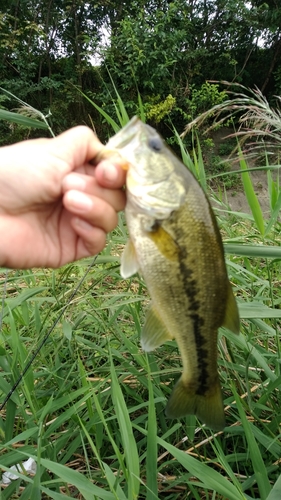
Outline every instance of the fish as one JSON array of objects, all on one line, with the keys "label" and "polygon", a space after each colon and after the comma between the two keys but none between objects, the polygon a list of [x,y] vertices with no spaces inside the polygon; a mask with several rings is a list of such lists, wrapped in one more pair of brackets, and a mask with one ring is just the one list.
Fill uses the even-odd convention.
[{"label": "fish", "polygon": [[141,333],[141,346],[144,351],[152,351],[167,341],[176,340],[182,358],[182,374],[173,389],[166,407],[166,417],[179,418],[192,414],[216,432],[225,428],[225,417],[222,393],[217,366],[217,344],[218,328],[223,326],[239,335],[240,323],[237,305],[227,274],[222,240],[216,219],[208,198],[195,177],[174,154],[154,128],[144,123],[137,117],[133,117],[126,126],[110,139],[106,146],[108,152],[116,151],[122,158],[128,169],[126,183],[127,200],[125,210],[129,238],[121,258],[121,276],[126,279],[138,272],[142,275],[150,295],[151,301]]}]

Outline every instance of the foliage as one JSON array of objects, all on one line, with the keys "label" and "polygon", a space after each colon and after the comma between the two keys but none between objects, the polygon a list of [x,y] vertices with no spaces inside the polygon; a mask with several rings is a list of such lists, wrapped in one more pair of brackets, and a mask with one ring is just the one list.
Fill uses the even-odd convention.
[{"label": "foliage", "polygon": [[[226,407],[227,427],[224,432],[214,435],[190,418],[172,422],[167,421],[163,414],[166,399],[181,368],[175,342],[165,345],[149,356],[144,355],[139,348],[138,338],[147,298],[144,282],[136,277],[127,283],[120,279],[118,250],[127,237],[121,219],[119,229],[113,233],[106,249],[96,262],[88,278],[65,313],[63,321],[55,330],[7,407],[1,422],[2,443],[1,464],[3,471],[31,455],[40,465],[35,478],[23,477],[2,490],[3,498],[18,498],[22,486],[26,498],[32,498],[37,488],[43,498],[62,498],[63,493],[71,497],[111,499],[116,498],[160,498],[183,499],[191,491],[194,498],[201,498],[209,492],[227,499],[266,498],[278,478],[281,445],[277,435],[280,422],[280,396],[279,349],[276,319],[281,312],[274,308],[280,301],[278,289],[274,284],[278,281],[279,267],[275,260],[266,262],[260,247],[261,258],[253,257],[247,245],[236,244],[229,250],[237,255],[241,246],[248,257],[228,259],[229,273],[239,299],[240,312],[243,320],[241,337],[233,339],[227,331],[219,342],[220,353],[219,365]],[[87,268],[89,260],[54,271],[9,272],[6,284],[7,290],[1,335],[1,388],[6,392],[24,366],[28,355],[54,321],[70,292]],[[227,240],[239,238],[241,243],[254,236],[259,247],[257,233],[249,228],[245,233],[245,221],[235,220],[240,232],[233,232],[226,219],[221,218],[222,232],[228,231]],[[5,274],[3,270],[1,284],[3,288]]]},{"label": "foliage", "polygon": [[[281,354],[279,334],[280,312],[280,247],[278,243],[280,228],[277,216],[281,203],[281,196],[278,183],[269,178],[270,219],[264,220],[253,191],[246,161],[239,150],[243,184],[253,215],[233,214],[221,205],[217,213],[225,243],[228,271],[238,302],[242,322],[240,337],[222,329],[219,335],[219,370],[226,410],[227,425],[224,431],[214,434],[196,421],[193,416],[177,421],[168,421],[163,412],[167,397],[182,368],[175,341],[165,344],[148,356],[139,348],[139,336],[148,302],[146,286],[138,275],[124,282],[119,275],[120,254],[128,237],[122,214],[118,227],[112,234],[104,251],[93,261],[89,259],[56,270],[0,271],[0,285],[3,290],[0,337],[0,389],[3,397],[11,389],[30,356],[49,331],[48,339],[21,384],[13,393],[5,409],[1,410],[0,426],[1,440],[1,466],[3,470],[32,456],[37,463],[37,471],[34,477],[23,474],[6,487],[1,487],[1,498],[27,499],[46,498],[61,499],[65,497],[110,500],[153,499],[183,500],[187,498],[218,498],[230,500],[271,500],[280,496],[280,407],[280,358]],[[206,179],[200,142],[192,160],[176,133],[184,160],[204,183]],[[117,93],[117,113],[123,125],[127,118],[122,101]],[[119,125],[104,113],[114,128]],[[79,282],[75,298],[72,290]],[[60,322],[52,328],[60,315]]]},{"label": "foliage", "polygon": [[237,143],[236,139],[232,137],[232,138],[225,139],[221,144],[220,142],[218,153],[222,156],[231,155],[233,152],[237,144]]},{"label": "foliage", "polygon": [[[79,89],[114,118],[114,91],[109,73],[113,79],[130,115],[137,113],[137,88],[142,97],[144,105],[152,114],[152,121],[158,125],[163,135],[172,141],[170,119],[179,131],[192,118],[217,102],[205,85],[208,80],[227,80],[231,82],[240,82],[252,88],[256,85],[264,90],[268,98],[279,92],[280,84],[279,65],[281,56],[280,23],[280,8],[275,1],[263,2],[259,0],[197,0],[189,3],[184,0],[153,0],[131,1],[125,0],[98,2],[77,0],[41,1],[39,10],[37,3],[29,0],[23,2],[3,0],[0,9],[0,76],[1,86],[46,115],[51,111],[52,115],[51,124],[56,133],[78,123],[95,124],[96,130],[102,140],[106,140],[110,130],[106,122],[82,97]],[[1,142],[7,142],[26,137],[21,129],[15,128],[11,131],[1,121],[0,126]],[[0,97],[1,106],[8,111],[14,111],[14,99],[4,100]],[[166,108],[169,94],[175,102]]]},{"label": "foliage", "polygon": [[[170,93],[163,102],[151,104],[146,105],[146,115],[148,120],[153,120],[156,124],[163,120],[165,116],[170,114],[172,110],[176,103],[176,100]],[[159,96],[154,100],[158,100]]]},{"label": "foliage", "polygon": [[[227,99],[204,112],[187,125],[182,137],[189,133],[195,125],[199,129],[203,125],[206,132],[219,127],[223,125],[231,119],[233,121],[236,117],[236,123],[239,127],[237,132],[231,136],[239,138],[244,147],[244,153],[248,158],[257,156],[262,152],[264,157],[271,157],[278,156],[279,146],[281,139],[281,113],[279,107],[281,97],[276,95],[277,106],[274,107],[270,106],[268,101],[259,89],[247,89],[241,85],[234,86],[239,92],[228,91],[232,99]],[[208,128],[204,125],[210,123],[210,117],[213,117],[213,122]],[[224,82],[227,86],[229,82]],[[267,151],[265,152],[265,145]]]},{"label": "foliage", "polygon": [[[192,121],[194,117],[200,116],[203,113],[215,106],[218,106],[222,103],[227,99],[227,93],[225,90],[219,91],[219,84],[213,84],[208,82],[204,82],[199,89],[192,88],[191,93],[191,97],[186,101],[187,109],[187,121]],[[212,119],[211,112],[209,118]]]}]

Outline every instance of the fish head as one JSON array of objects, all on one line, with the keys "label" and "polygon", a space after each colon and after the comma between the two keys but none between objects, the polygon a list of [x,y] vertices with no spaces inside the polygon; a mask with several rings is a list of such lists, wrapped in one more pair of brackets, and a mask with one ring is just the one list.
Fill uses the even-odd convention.
[{"label": "fish head", "polygon": [[134,116],[128,124],[108,141],[107,148],[111,150],[116,150],[125,160],[128,165],[128,171],[126,183],[128,202],[133,205],[140,211],[152,217],[159,219],[165,219],[175,210],[179,208],[183,203],[186,192],[186,188],[184,184],[182,172],[185,168],[181,163],[173,154],[166,145],[164,141],[155,129],[144,123],[138,118]]}]

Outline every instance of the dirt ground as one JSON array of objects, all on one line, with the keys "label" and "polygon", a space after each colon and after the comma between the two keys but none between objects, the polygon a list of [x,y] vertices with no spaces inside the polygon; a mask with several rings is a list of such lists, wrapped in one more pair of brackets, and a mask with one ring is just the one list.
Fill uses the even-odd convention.
[{"label": "dirt ground", "polygon": [[[260,170],[252,170],[251,176],[255,192],[257,196],[263,213],[265,217],[269,216],[270,211],[268,190],[267,175],[266,171]],[[247,213],[251,213],[243,188],[238,186],[228,190],[226,192],[223,196],[223,201],[230,207],[232,211]],[[227,139],[227,137],[233,130],[224,128],[212,133],[212,138],[215,144],[215,149],[218,151],[220,144]],[[248,167],[253,169],[256,165],[256,162],[252,159],[247,160]],[[232,170],[240,170],[240,166],[232,162]],[[228,160],[225,156],[223,159]]]},{"label": "dirt ground", "polygon": [[[251,171],[251,176],[255,192],[257,196],[263,213],[266,218],[269,213],[269,202],[267,180],[267,174],[263,171]],[[237,189],[233,188],[226,191],[226,195],[224,196],[223,201],[229,205],[232,211],[248,213],[251,213],[246,197],[244,193],[243,188]]]}]

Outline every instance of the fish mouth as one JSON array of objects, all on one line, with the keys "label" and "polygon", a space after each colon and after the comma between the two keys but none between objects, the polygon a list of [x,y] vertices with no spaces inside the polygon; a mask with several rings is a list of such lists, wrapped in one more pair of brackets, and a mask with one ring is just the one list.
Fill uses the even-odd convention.
[{"label": "fish mouth", "polygon": [[133,140],[137,133],[139,128],[139,123],[142,121],[136,116],[134,116],[118,133],[111,138],[109,140],[106,146],[107,147],[115,149],[122,149],[128,145]]}]

